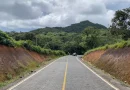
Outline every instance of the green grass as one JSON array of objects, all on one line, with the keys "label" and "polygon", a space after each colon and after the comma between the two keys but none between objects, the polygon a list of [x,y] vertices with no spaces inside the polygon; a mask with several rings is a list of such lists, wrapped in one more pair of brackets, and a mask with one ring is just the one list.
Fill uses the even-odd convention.
[{"label": "green grass", "polygon": [[95,51],[101,50],[114,49],[118,49],[126,47],[130,47],[130,40],[126,41],[122,41],[114,44],[108,45],[108,44],[104,46],[92,49],[86,52],[85,55]]}]

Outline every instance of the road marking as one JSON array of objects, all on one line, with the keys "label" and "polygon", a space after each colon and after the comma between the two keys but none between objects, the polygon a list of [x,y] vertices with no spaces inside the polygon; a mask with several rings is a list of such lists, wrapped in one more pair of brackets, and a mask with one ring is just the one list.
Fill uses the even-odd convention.
[{"label": "road marking", "polygon": [[63,83],[62,90],[65,90],[66,84],[67,71],[68,67],[68,60],[67,58],[66,69],[65,67],[64,79]]},{"label": "road marking", "polygon": [[106,80],[99,75],[94,71],[91,69],[86,65],[82,62],[76,57],[77,60],[84,66],[88,69],[99,78],[111,87],[115,90],[119,90],[119,89]]},{"label": "road marking", "polygon": [[[6,90],[13,90],[16,87],[20,85],[21,84],[29,79],[54,63],[53,63],[56,62],[57,60],[56,60],[50,63],[51,63],[39,70],[33,74],[24,79],[15,85]],[[61,58],[57,59],[60,60]],[[63,57],[62,57],[63,58]]]}]

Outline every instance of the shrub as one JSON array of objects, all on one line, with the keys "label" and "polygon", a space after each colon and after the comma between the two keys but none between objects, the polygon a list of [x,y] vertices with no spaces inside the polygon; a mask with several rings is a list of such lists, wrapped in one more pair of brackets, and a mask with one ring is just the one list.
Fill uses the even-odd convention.
[{"label": "shrub", "polygon": [[15,45],[14,40],[5,33],[1,31],[0,32],[0,44],[10,46],[14,46]]},{"label": "shrub", "polygon": [[41,53],[41,47],[40,46],[36,46],[32,45],[30,46],[32,51],[34,51],[38,53]]},{"label": "shrub", "polygon": [[19,40],[21,41],[14,41],[15,43],[15,47],[23,47],[25,42],[24,40]]},{"label": "shrub", "polygon": [[10,80],[14,77],[12,75],[8,73],[6,76],[7,80]]},{"label": "shrub", "polygon": [[28,49],[26,50],[31,50],[32,49],[31,45],[33,45],[32,41],[28,40],[23,43],[24,48]]}]

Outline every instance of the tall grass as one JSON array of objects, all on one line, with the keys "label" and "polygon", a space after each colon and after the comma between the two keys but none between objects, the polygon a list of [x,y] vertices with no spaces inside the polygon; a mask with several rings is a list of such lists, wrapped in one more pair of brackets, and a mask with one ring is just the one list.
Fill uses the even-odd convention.
[{"label": "tall grass", "polygon": [[117,49],[126,47],[130,47],[130,40],[126,41],[123,41],[113,44],[108,45],[108,44],[104,46],[92,49],[86,52],[85,54],[88,54],[95,51],[102,50],[113,49]]}]

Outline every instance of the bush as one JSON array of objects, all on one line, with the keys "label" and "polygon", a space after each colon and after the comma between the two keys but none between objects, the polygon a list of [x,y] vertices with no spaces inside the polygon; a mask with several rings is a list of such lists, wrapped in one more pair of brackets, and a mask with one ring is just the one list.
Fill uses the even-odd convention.
[{"label": "bush", "polygon": [[21,41],[14,41],[15,43],[15,47],[23,47],[25,42],[24,40],[19,40]]},{"label": "bush", "polygon": [[14,46],[15,45],[14,40],[5,33],[1,31],[0,32],[0,44],[10,46]]},{"label": "bush", "polygon": [[7,80],[10,80],[14,77],[12,75],[8,73],[6,76]]},{"label": "bush", "polygon": [[38,53],[41,53],[41,47],[40,46],[36,46],[32,45],[33,46],[30,46],[32,51],[34,51]]},{"label": "bush", "polygon": [[31,40],[29,40],[23,41],[25,40],[16,41],[14,40],[5,33],[1,31],[0,32],[0,44],[8,46],[17,47],[23,47],[28,50],[36,52],[41,54],[50,55],[65,55],[65,52],[61,51],[53,51],[55,50],[41,48],[40,46],[35,46]]}]

